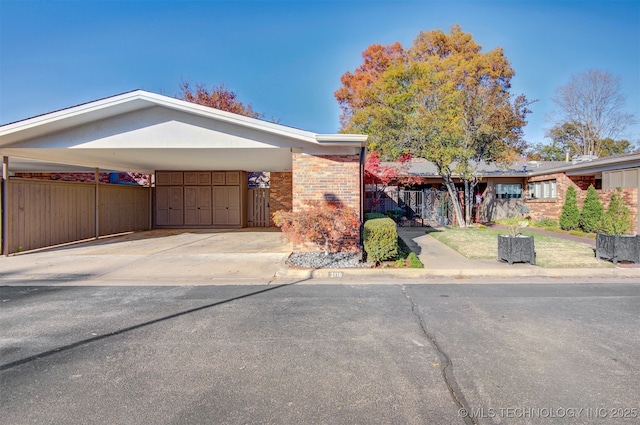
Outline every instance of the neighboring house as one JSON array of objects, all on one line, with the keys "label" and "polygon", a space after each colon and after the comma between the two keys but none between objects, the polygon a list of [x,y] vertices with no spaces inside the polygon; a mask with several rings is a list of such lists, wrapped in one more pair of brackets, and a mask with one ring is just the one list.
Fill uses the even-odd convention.
[{"label": "neighboring house", "polygon": [[[362,215],[362,172],[367,136],[344,134],[319,134],[235,114],[140,90],[136,90],[0,126],[0,154],[3,164],[2,193],[2,250],[4,254],[106,235],[119,232],[157,228],[241,228],[249,225],[248,212],[250,205],[248,172],[268,172],[270,182],[266,202],[272,212],[282,209],[302,209],[306,200],[331,200],[353,208]],[[105,183],[104,173],[117,171],[152,175],[152,184],[147,186]],[[78,172],[96,176],[88,182],[51,181],[61,173]],[[32,173],[40,173],[50,181],[21,177],[39,177]]]},{"label": "neighboring house", "polygon": [[[589,185],[594,185],[604,206],[608,206],[611,195],[619,186],[622,190],[623,200],[631,212],[634,224],[632,232],[636,234],[640,225],[638,192],[640,188],[640,152],[582,161],[519,161],[505,167],[492,164],[478,164],[480,179],[475,191],[476,199],[481,202],[479,211],[474,209],[473,216],[481,221],[494,221],[509,217],[523,210],[534,220],[545,218],[557,220],[560,216],[567,188],[572,185],[577,189],[579,204],[583,202]],[[381,202],[371,201],[375,196],[375,187],[367,187],[366,210],[386,210],[396,207],[405,208],[407,215],[430,218],[439,214],[445,216],[441,223],[450,223],[453,217],[450,210],[443,208],[441,203],[433,202],[433,194],[439,193],[446,197],[443,181],[433,164],[423,159],[413,159],[405,168],[412,179],[413,185],[404,189],[390,184],[384,191],[386,195]],[[463,183],[458,179],[454,179],[459,190],[459,197],[463,198]],[[439,221],[437,216],[433,221]]]},{"label": "neighboring house", "polygon": [[607,209],[612,193],[621,188],[623,201],[631,212],[633,223],[632,233],[637,234],[640,224],[640,217],[638,213],[640,209],[639,193],[640,189],[640,151],[632,153],[576,162],[569,162],[544,170],[531,170],[524,182],[525,204],[530,210],[530,214],[533,219],[550,218],[559,218],[565,197],[566,191],[569,186],[573,186],[577,189],[579,206],[583,203],[588,188],[591,184],[596,188],[602,203]]}]

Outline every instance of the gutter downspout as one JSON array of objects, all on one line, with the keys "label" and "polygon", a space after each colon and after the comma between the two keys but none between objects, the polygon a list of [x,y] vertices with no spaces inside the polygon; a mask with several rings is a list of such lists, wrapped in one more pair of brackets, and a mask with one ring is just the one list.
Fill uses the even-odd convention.
[{"label": "gutter downspout", "polygon": [[94,239],[98,241],[100,234],[100,200],[99,195],[100,189],[99,185],[100,177],[99,168],[95,166],[94,171],[94,185],[95,183],[94,191],[95,195],[94,200]]},{"label": "gutter downspout", "polygon": [[5,256],[9,255],[9,212],[9,156],[2,156],[2,173],[1,177],[2,191],[1,189],[2,195],[0,209],[2,213],[0,228],[2,244],[0,248],[1,253]]},{"label": "gutter downspout", "polygon": [[364,217],[365,195],[364,175],[365,161],[366,151],[366,147],[362,146],[360,152],[360,233],[359,240],[361,260],[364,253],[364,242],[363,238],[364,224]]}]

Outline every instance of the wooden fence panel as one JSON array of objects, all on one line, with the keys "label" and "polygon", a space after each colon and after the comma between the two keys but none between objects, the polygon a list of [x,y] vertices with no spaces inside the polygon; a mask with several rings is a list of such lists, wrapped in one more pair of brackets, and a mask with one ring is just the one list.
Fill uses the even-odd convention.
[{"label": "wooden fence panel", "polygon": [[34,249],[90,238],[94,236],[95,205],[95,184],[80,183],[43,181],[28,179],[9,179],[9,229],[9,252],[15,252]]},{"label": "wooden fence panel", "polygon": [[248,226],[253,227],[269,227],[270,223],[269,192],[269,188],[251,188],[248,192],[247,216]]},{"label": "wooden fence panel", "polygon": [[149,199],[150,190],[146,187],[121,185],[101,184],[99,187],[99,224],[100,236],[123,232],[149,229],[150,203]]},{"label": "wooden fence panel", "polygon": [[[95,183],[48,181],[41,180],[12,178],[9,182],[9,221],[8,225],[9,243],[9,253],[31,250],[95,237]],[[135,186],[99,184],[99,235],[105,235],[130,231],[149,229],[150,206],[150,188]]]}]

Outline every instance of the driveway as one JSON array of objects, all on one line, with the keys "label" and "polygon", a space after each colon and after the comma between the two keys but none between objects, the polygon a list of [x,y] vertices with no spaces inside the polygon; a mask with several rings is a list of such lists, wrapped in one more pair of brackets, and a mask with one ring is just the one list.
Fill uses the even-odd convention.
[{"label": "driveway", "polygon": [[0,257],[0,285],[15,284],[71,284],[146,285],[214,283],[222,279],[246,280],[255,283],[269,283],[292,249],[291,245],[282,241],[279,229],[264,228],[234,229],[235,230],[155,230],[135,233],[6,257]]}]

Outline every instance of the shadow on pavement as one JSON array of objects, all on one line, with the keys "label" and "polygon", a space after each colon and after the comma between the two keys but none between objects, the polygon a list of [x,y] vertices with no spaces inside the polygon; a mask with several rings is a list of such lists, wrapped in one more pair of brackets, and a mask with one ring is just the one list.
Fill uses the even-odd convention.
[{"label": "shadow on pavement", "polygon": [[14,367],[28,363],[35,360],[43,358],[79,347],[87,344],[129,332],[155,324],[203,310],[226,304],[235,301],[250,297],[300,283],[309,279],[302,279],[297,281],[270,287],[210,304],[190,309],[125,328],[79,341],[41,353],[37,354],[5,364],[0,366],[0,371],[8,370]]}]

